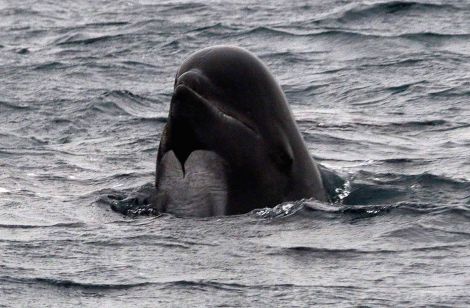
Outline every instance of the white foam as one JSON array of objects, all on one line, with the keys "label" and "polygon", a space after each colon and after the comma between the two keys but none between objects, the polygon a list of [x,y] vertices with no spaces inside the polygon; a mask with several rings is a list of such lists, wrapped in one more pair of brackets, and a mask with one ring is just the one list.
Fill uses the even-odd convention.
[{"label": "white foam", "polygon": [[0,195],[2,193],[6,193],[11,192],[9,190],[4,188],[0,187]]}]

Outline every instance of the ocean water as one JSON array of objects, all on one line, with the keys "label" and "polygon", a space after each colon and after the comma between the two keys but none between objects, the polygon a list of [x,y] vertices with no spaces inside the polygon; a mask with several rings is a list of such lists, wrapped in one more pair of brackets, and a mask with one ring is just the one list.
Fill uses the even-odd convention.
[{"label": "ocean water", "polygon": [[[270,306],[428,306],[469,307],[470,301],[470,6],[469,0],[367,1],[92,1],[88,0],[38,1],[0,0],[0,307],[63,307]],[[283,88],[311,154],[331,176],[335,203],[300,200],[238,216],[204,218],[184,218],[152,213],[144,205],[154,182],[156,153],[162,129],[165,125],[176,69],[191,52],[216,44],[233,44],[249,49],[266,63]],[[137,205],[126,215],[111,210],[122,205]]]}]

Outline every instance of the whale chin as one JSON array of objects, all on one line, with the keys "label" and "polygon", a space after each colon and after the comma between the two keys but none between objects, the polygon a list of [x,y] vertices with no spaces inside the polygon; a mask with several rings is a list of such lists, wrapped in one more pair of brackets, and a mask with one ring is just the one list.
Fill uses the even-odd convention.
[{"label": "whale chin", "polygon": [[198,217],[219,216],[227,214],[226,204],[227,204],[227,171],[228,166],[224,159],[219,156],[215,152],[203,150],[196,150],[191,152],[183,163],[178,159],[173,151],[169,151],[163,155],[160,164],[159,178],[157,186],[156,209],[161,212],[167,212],[177,216],[194,216]]}]

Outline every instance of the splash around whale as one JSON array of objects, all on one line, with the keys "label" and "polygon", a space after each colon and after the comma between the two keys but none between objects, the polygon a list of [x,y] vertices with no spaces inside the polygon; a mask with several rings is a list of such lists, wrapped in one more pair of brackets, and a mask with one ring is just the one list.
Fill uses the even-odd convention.
[{"label": "splash around whale", "polygon": [[162,134],[158,151],[156,169],[156,192],[152,204],[159,212],[166,212],[180,216],[197,216],[201,217],[223,215],[242,214],[257,208],[274,206],[283,202],[309,198],[327,202],[327,195],[318,166],[311,157],[300,134],[281,87],[260,59],[245,49],[231,46],[214,46],[197,51],[188,57],[177,71],[167,124]]}]

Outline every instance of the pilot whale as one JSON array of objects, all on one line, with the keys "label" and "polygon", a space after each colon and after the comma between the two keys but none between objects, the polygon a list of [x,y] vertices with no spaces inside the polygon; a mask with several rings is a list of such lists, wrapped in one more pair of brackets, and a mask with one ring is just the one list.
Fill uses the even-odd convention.
[{"label": "pilot whale", "polygon": [[300,133],[281,87],[265,65],[257,56],[242,48],[231,46],[215,46],[200,50],[190,55],[179,68],[176,75],[167,124],[162,133],[157,155],[156,174],[156,194],[153,205],[159,211],[181,216],[196,216],[201,217],[247,213],[253,209],[274,206],[283,202],[309,198],[327,202],[327,195],[318,166],[310,155]]}]

